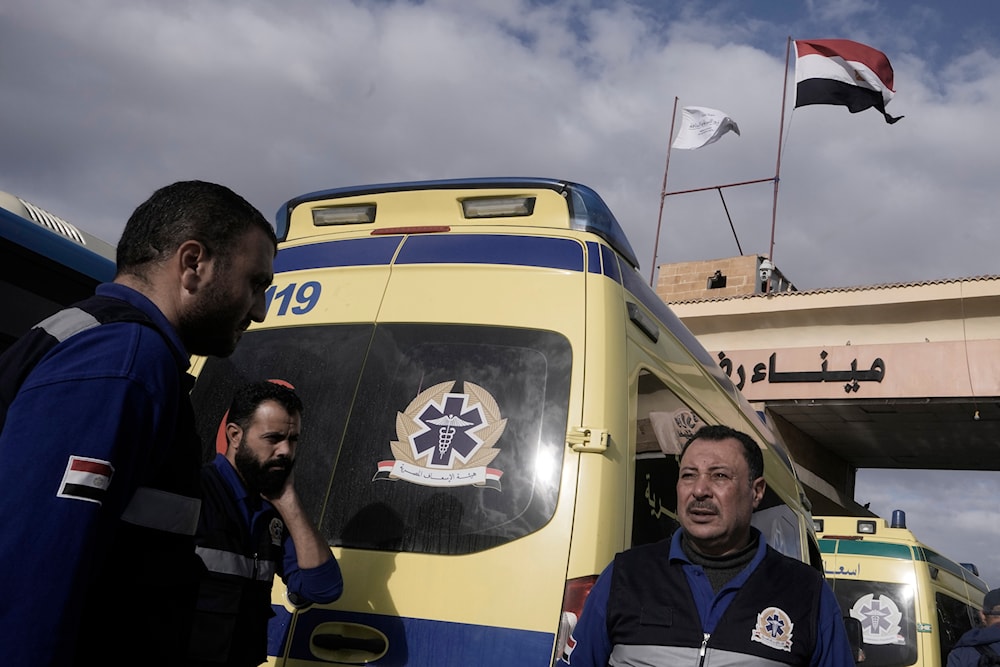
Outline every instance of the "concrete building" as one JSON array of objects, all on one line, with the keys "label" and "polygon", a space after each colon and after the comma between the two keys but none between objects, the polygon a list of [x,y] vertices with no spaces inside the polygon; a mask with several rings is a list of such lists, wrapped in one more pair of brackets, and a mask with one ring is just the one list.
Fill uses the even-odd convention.
[{"label": "concrete building", "polygon": [[868,513],[854,502],[855,472],[861,468],[1000,470],[1000,276],[806,291],[799,291],[774,267],[762,282],[762,257],[755,255],[661,266],[657,292],[713,356],[750,401],[773,424],[790,448],[816,514]]}]

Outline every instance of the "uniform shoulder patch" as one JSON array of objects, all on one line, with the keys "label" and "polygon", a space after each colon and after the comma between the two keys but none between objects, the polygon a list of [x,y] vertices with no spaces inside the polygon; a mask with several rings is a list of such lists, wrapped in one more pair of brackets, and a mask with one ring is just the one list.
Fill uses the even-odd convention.
[{"label": "uniform shoulder patch", "polygon": [[751,640],[758,642],[775,649],[790,652],[792,647],[793,624],[788,614],[779,608],[775,607],[768,607],[758,614],[755,626],[751,634]]},{"label": "uniform shoulder patch", "polygon": [[70,455],[58,492],[57,497],[81,500],[102,504],[114,472],[113,466],[107,461],[86,457]]}]

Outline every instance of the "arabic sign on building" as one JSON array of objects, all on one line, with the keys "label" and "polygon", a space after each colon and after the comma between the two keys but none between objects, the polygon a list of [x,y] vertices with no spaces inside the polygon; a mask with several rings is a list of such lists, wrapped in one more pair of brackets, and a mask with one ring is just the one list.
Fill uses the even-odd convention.
[{"label": "arabic sign on building", "polygon": [[1000,340],[963,342],[959,341],[869,345],[854,345],[754,350],[723,350],[715,353],[721,368],[749,400],[797,399],[801,398],[824,399],[919,398],[961,396],[1000,396]]}]

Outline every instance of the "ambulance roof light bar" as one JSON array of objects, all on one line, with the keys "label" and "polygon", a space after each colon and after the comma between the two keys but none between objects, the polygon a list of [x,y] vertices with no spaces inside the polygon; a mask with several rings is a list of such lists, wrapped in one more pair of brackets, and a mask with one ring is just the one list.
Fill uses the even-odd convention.
[{"label": "ambulance roof light bar", "polygon": [[516,217],[529,216],[533,213],[535,202],[535,197],[527,196],[512,196],[508,197],[475,197],[461,200],[464,219],[471,219],[503,217]]},{"label": "ambulance roof light bar", "polygon": [[353,224],[369,224],[375,222],[376,204],[354,204],[350,205],[331,206],[312,209],[313,224],[317,226],[327,226]]},{"label": "ambulance roof light bar", "polygon": [[876,534],[876,521],[872,520],[862,520],[857,520],[857,532],[860,534]]},{"label": "ambulance roof light bar", "polygon": [[280,242],[287,238],[291,214],[295,207],[304,203],[346,197],[352,197],[393,192],[445,189],[516,189],[521,190],[546,188],[557,192],[566,197],[570,215],[570,226],[575,229],[596,234],[602,238],[627,262],[635,269],[639,269],[638,260],[622,228],[606,204],[594,190],[581,184],[554,179],[534,178],[499,177],[491,178],[453,179],[382,184],[339,188],[303,194],[290,200],[281,206],[276,214],[276,232]]}]

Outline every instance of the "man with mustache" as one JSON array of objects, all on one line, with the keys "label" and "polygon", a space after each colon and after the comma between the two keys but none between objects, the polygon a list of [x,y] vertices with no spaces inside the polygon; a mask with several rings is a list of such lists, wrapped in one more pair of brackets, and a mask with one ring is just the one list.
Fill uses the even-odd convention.
[{"label": "man with mustache", "polygon": [[763,459],[758,445],[750,436],[725,426],[704,426],[682,448],[677,491],[679,528],[670,539],[630,549],[617,555],[595,583],[559,665],[573,667],[676,665],[796,665],[824,667],[850,667],[855,663],[836,598],[820,573],[808,565],[787,557],[768,547],[762,534],[751,526],[751,516],[764,494]]},{"label": "man with mustache", "polygon": [[325,603],[338,599],[344,586],[339,566],[319,531],[303,509],[293,483],[292,469],[301,427],[302,401],[291,387],[276,381],[251,382],[237,390],[225,418],[226,454],[219,454],[202,468],[202,512],[196,536],[196,552],[205,565],[190,648],[190,664],[235,667],[257,666],[266,660],[267,620],[272,616],[271,591],[274,574],[281,577],[294,604]]}]

